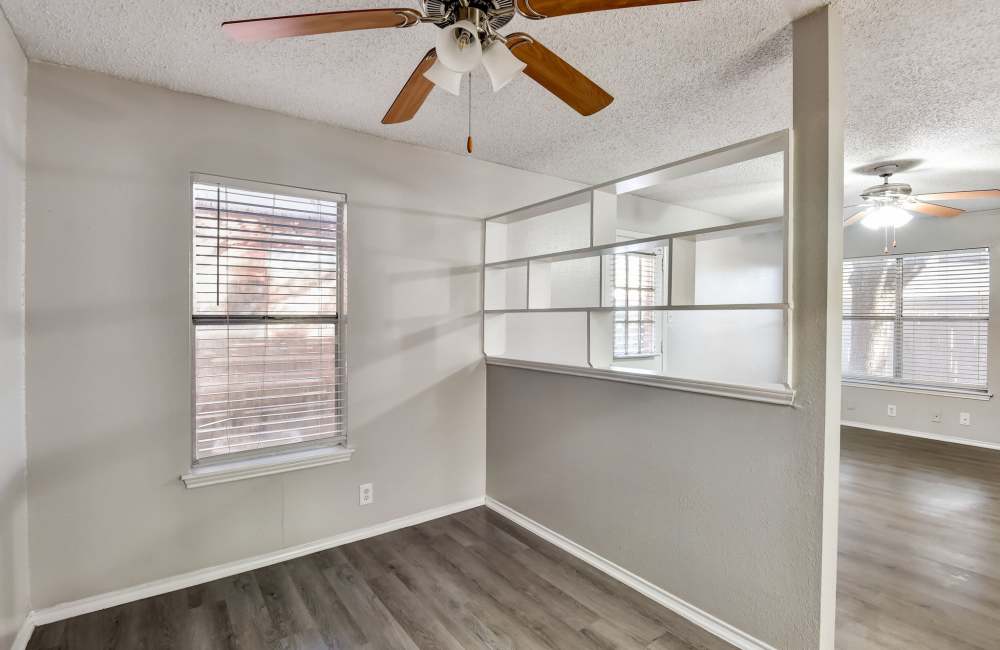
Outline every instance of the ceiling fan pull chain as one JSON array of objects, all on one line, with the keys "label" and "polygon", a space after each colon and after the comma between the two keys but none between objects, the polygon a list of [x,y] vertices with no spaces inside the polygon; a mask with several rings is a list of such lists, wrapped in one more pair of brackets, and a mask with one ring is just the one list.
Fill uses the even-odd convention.
[{"label": "ceiling fan pull chain", "polygon": [[471,120],[472,118],[472,73],[469,71],[468,98],[468,127],[467,148],[467,152],[470,156],[473,151],[472,124]]}]

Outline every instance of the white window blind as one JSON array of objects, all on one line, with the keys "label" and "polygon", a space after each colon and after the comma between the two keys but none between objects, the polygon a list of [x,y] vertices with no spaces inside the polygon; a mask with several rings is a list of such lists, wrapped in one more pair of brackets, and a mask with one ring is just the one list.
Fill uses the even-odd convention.
[{"label": "white window blind", "polygon": [[656,304],[656,269],[657,255],[642,253],[625,253],[613,255],[611,277],[613,284],[613,305],[617,307],[628,306],[628,311],[615,311],[614,316],[614,357],[619,358],[657,354],[654,311],[642,310],[642,306],[651,306]]},{"label": "white window blind", "polygon": [[989,249],[981,249],[850,259],[843,261],[843,374],[845,378],[909,385],[986,391],[987,387],[987,345],[989,316],[990,268]]},{"label": "white window blind", "polygon": [[257,453],[280,446],[342,443],[345,438],[345,380],[341,315],[342,292],[343,196],[233,181],[196,178],[193,184],[193,219],[194,461]]}]

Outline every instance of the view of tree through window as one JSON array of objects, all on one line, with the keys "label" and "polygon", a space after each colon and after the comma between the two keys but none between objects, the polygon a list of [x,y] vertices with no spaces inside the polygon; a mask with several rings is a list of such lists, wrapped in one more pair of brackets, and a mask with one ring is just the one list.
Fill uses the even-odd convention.
[{"label": "view of tree through window", "polygon": [[843,374],[844,378],[895,383],[985,390],[987,382],[987,332],[989,319],[990,259],[988,248],[955,251],[848,259],[843,264]]}]

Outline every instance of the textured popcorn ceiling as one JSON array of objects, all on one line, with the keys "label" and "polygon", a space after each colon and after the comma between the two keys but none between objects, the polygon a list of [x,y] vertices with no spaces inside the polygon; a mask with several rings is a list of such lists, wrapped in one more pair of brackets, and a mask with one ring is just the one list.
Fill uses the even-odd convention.
[{"label": "textured popcorn ceiling", "polygon": [[[518,16],[504,31],[528,31],[606,88],[617,99],[606,111],[584,119],[523,76],[494,95],[482,70],[474,77],[473,126],[478,158],[586,182],[599,182],[789,126],[791,102],[791,19],[823,3],[818,0],[704,0],[698,2],[529,21]],[[348,33],[246,44],[229,41],[217,27],[223,20],[339,9],[418,5],[414,0],[224,0],[0,0],[17,36],[32,59],[50,61],[325,122],[392,139],[455,152],[464,151],[467,101],[435,90],[416,119],[404,125],[382,126],[380,119],[422,54],[433,45],[435,27]],[[922,162],[901,178],[922,191],[1000,186],[1000,4],[994,0],[843,0],[847,97],[847,169],[886,159],[915,159]],[[873,179],[849,174],[846,191],[849,201]]]}]

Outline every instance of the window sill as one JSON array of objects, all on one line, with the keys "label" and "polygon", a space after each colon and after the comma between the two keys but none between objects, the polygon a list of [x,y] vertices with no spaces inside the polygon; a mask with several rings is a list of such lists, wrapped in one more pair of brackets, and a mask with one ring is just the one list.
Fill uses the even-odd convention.
[{"label": "window sill", "polygon": [[316,467],[350,460],[355,450],[342,445],[338,445],[330,447],[280,453],[269,456],[197,466],[179,477],[189,489],[286,472]]},{"label": "window sill", "polygon": [[710,395],[787,406],[793,406],[795,391],[785,385],[756,385],[734,384],[670,377],[643,371],[589,368],[498,357],[486,357],[487,365],[504,366],[560,374],[600,379]]},{"label": "window sill", "polygon": [[894,391],[937,396],[985,401],[992,399],[992,393],[988,391],[982,391],[926,387],[899,385],[888,383],[851,380],[843,380],[841,385],[846,387]]}]

